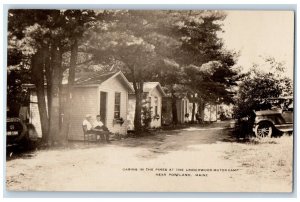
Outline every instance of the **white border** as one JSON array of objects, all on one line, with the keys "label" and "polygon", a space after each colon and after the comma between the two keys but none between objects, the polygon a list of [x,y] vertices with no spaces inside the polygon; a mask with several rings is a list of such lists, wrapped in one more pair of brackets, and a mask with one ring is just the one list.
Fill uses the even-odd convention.
[{"label": "white border", "polygon": [[[231,7],[235,9],[239,7],[255,8],[258,9],[271,8],[275,6],[276,11],[282,6],[279,4],[297,4],[296,0],[273,1],[271,0],[245,0],[241,5],[241,1],[232,0],[228,0],[225,2],[221,0],[205,0],[201,1],[193,0],[169,0],[164,1],[160,0],[146,0],[142,2],[135,0],[112,0],[108,1],[78,0],[46,0],[42,1],[34,0],[2,0],[0,10],[1,18],[0,27],[4,28],[3,9],[3,4],[9,4],[13,7],[20,7],[19,3],[27,7],[31,7],[31,4],[38,4],[40,5],[47,4],[46,8],[57,7],[61,5],[65,7],[84,7],[87,4],[101,3],[105,5],[98,5],[94,7],[113,7],[112,5],[119,7],[127,7],[131,5],[135,7],[143,7],[147,4],[157,4],[153,6],[159,9],[159,5],[175,7],[181,8],[187,6],[181,4],[207,4],[203,7],[214,7],[227,9]],[[125,193],[120,195],[111,193],[107,193],[99,196],[98,194],[92,193],[87,195],[83,194],[86,197],[126,197],[212,197],[256,197],[254,196],[263,197],[274,197],[278,199],[265,198],[261,199],[255,199],[255,201],[269,201],[280,200],[279,198],[285,197],[286,195],[274,194],[276,195],[260,194],[255,195],[251,194],[227,194],[223,195],[211,193],[203,195],[201,194],[172,193],[164,194],[156,193],[152,195],[147,193]],[[6,72],[6,70],[0,71],[1,84],[0,97],[0,106],[4,106],[5,102],[4,98],[6,97],[6,89],[4,84],[5,80],[3,79]],[[1,29],[1,40],[0,44],[1,48],[0,53],[0,64],[4,64],[1,66],[5,68],[4,62],[6,55],[4,51],[4,40],[3,29]],[[235,199],[228,198],[224,199],[205,199],[209,201],[235,201],[241,199]],[[0,169],[1,177],[0,179],[4,179],[3,172],[3,164],[4,156],[0,154],[1,158],[1,164]],[[6,110],[3,108],[0,118],[0,123],[4,124],[4,119]],[[295,79],[296,85],[295,96],[297,96],[299,91],[297,79]],[[34,199],[26,198],[21,201],[25,201],[40,200],[38,199]],[[298,131],[298,124],[299,120],[297,119],[295,126],[296,131]],[[296,98],[296,114],[298,114],[298,103]],[[296,71],[296,78],[299,78],[299,71]],[[3,183],[0,187],[3,197]],[[0,143],[2,151],[4,151],[3,144]],[[299,154],[297,156],[296,162],[299,162]],[[299,15],[297,15],[296,21],[299,22]],[[296,145],[299,145],[299,139],[297,138]],[[78,201],[81,199],[70,199],[73,201]],[[295,192],[298,196],[299,191],[295,189]],[[49,192],[47,197],[51,197],[51,192]],[[284,201],[291,200],[296,200],[294,199],[284,199]],[[272,2],[273,5],[264,5]],[[298,47],[298,39],[296,42],[296,47]],[[296,181],[300,181],[298,175],[296,180]],[[74,197],[80,197],[77,193]],[[298,58],[299,51],[295,57]],[[45,199],[49,201],[54,199]],[[132,199],[127,199],[128,201],[132,201]],[[87,7],[91,7],[94,5],[90,5]],[[3,132],[3,124],[1,128]],[[97,201],[100,199],[92,199]],[[237,6],[236,3],[240,3]],[[121,5],[115,5],[117,4],[123,4]],[[34,198],[34,195],[30,196]],[[67,197],[65,196],[60,196],[61,197]]]}]

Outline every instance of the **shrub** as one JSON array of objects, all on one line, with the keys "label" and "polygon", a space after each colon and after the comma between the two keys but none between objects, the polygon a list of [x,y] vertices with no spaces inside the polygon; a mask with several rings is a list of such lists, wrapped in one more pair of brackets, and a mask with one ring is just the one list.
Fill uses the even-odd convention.
[{"label": "shrub", "polygon": [[142,117],[143,129],[148,129],[150,126],[150,124],[152,120],[152,107],[143,106],[142,109]]}]

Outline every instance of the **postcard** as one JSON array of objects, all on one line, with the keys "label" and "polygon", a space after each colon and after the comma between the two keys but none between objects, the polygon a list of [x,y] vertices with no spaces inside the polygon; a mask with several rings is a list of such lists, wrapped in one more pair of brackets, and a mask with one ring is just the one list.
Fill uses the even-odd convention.
[{"label": "postcard", "polygon": [[294,25],[294,11],[230,10],[161,10],[21,9],[9,9],[8,14],[6,136],[6,191],[74,191],[115,192],[293,192],[293,116]]}]

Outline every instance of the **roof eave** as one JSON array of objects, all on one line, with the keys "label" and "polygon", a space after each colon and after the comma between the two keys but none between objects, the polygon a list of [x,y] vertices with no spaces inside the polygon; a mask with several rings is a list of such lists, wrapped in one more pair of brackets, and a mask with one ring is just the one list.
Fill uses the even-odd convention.
[{"label": "roof eave", "polygon": [[127,87],[129,91],[128,93],[134,93],[134,89],[133,88],[130,84],[130,83],[125,76],[121,71],[116,72],[115,74],[105,81],[103,82],[106,82],[111,79],[117,77],[119,75],[120,75]]},{"label": "roof eave", "polygon": [[154,88],[158,88],[162,96],[162,97],[166,97],[167,96],[163,89],[162,88],[162,87],[159,82],[151,91],[153,91]]}]

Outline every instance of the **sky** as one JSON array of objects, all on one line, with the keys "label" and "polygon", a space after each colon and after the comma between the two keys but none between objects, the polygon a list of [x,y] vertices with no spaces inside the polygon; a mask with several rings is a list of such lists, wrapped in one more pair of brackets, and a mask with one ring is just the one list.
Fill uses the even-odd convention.
[{"label": "sky", "polygon": [[226,11],[227,16],[223,23],[224,24],[223,28],[225,32],[220,34],[224,41],[226,47],[231,50],[239,51],[240,53],[237,64],[241,66],[246,72],[254,63],[262,65],[263,57],[273,57],[280,62],[285,62],[286,66],[286,76],[293,78],[294,58],[294,16],[293,12],[287,11]]}]

